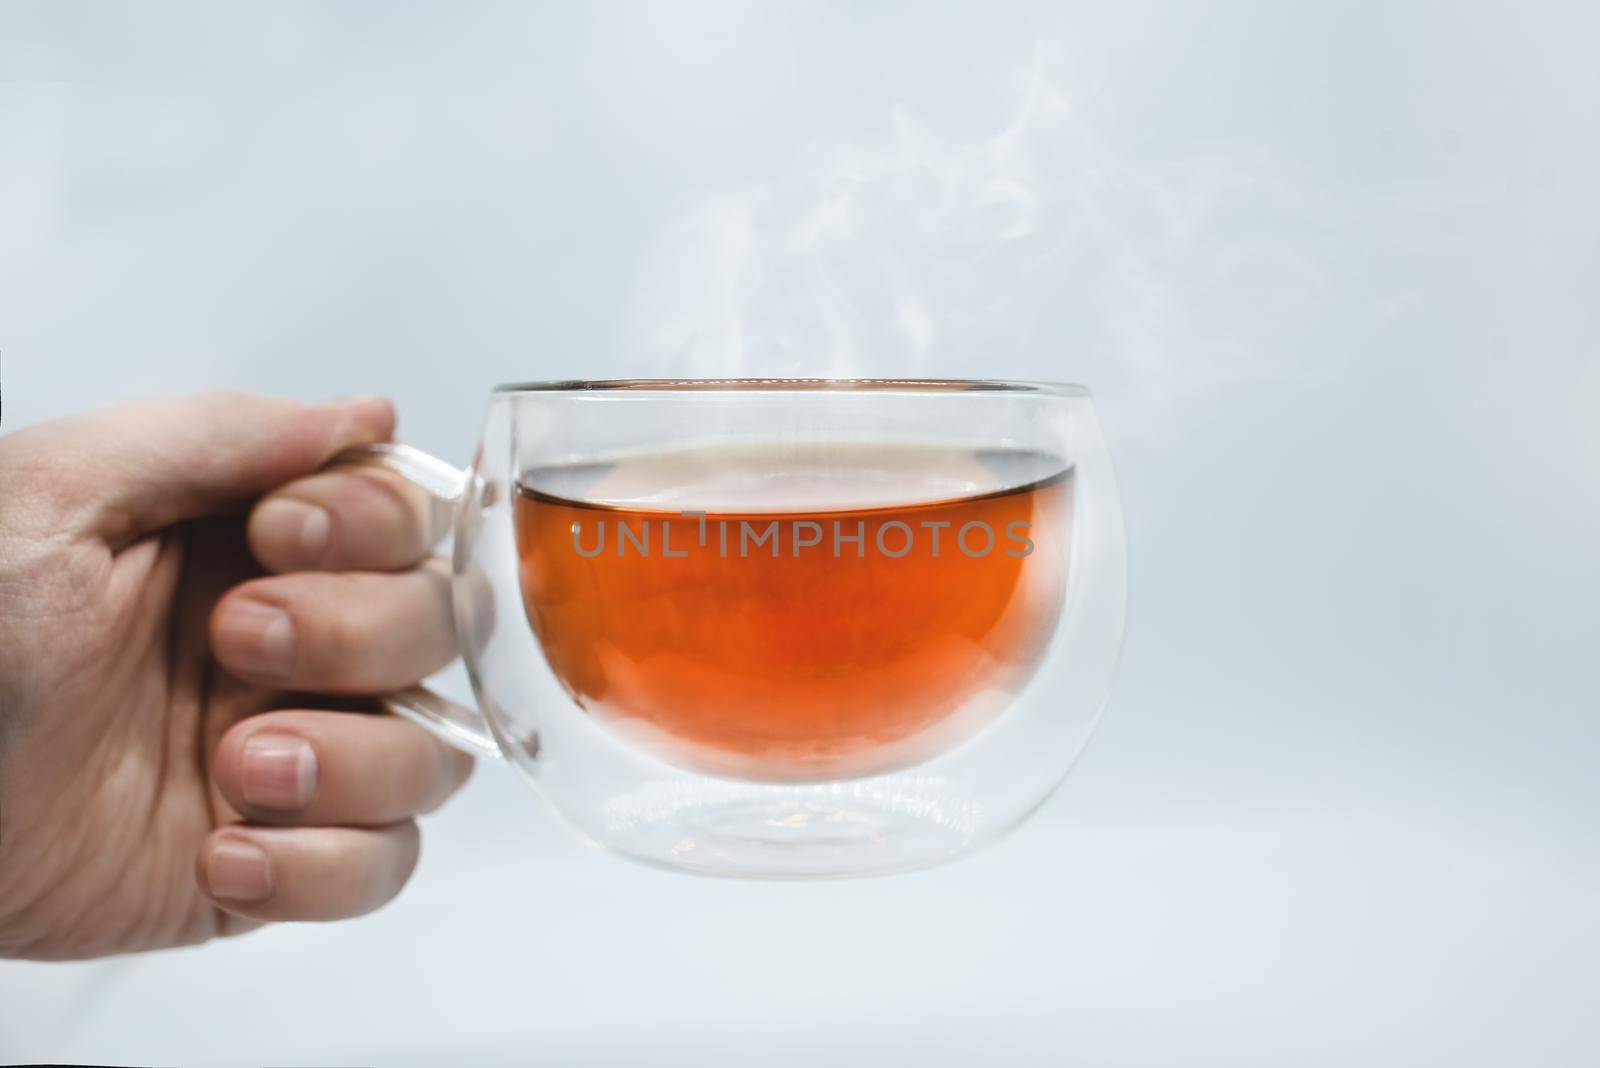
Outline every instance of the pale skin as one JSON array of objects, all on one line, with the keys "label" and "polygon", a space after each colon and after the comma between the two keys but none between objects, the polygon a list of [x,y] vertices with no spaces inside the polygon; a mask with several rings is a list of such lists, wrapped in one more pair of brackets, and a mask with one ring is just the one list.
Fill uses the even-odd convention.
[{"label": "pale skin", "polygon": [[71,959],[190,944],[284,920],[332,920],[368,913],[396,895],[419,859],[418,816],[441,805],[469,776],[472,761],[408,722],[378,712],[369,696],[413,684],[455,657],[446,568],[430,554],[440,526],[424,495],[392,475],[370,469],[321,470],[345,447],[390,439],[395,415],[388,401],[368,398],[317,406],[235,393],[151,403],[66,419],[0,437],[0,957]]}]

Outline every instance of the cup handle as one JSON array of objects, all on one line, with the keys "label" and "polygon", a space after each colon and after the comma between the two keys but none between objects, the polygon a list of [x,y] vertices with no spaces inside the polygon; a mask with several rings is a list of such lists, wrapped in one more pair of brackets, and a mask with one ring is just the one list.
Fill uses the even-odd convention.
[{"label": "cup handle", "polygon": [[[471,480],[471,474],[411,446],[395,443],[378,443],[346,449],[327,463],[326,468],[358,466],[378,467],[396,473],[429,494],[432,505],[433,536],[440,537],[449,531],[455,505],[459,503]],[[385,710],[417,724],[441,740],[474,756],[500,758],[502,753],[481,713],[418,685],[379,698]]]},{"label": "cup handle", "polygon": [[476,757],[500,758],[502,754],[481,714],[477,711],[459,704],[421,685],[417,685],[379,698],[385,710],[417,724],[441,740]]}]

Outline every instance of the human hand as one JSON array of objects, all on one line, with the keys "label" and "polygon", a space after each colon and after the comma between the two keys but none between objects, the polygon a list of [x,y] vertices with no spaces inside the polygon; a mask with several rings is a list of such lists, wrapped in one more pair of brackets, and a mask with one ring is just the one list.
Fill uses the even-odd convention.
[{"label": "human hand", "polygon": [[472,761],[403,719],[376,713],[368,695],[402,688],[444,666],[455,654],[447,569],[428,552],[441,531],[427,499],[404,481],[372,468],[319,471],[342,448],[389,439],[395,418],[388,401],[364,398],[320,406],[228,393],[152,403],[61,420],[0,437],[0,957],[75,958],[194,943],[280,920],[328,920],[366,913],[394,897],[419,856],[416,816],[439,805],[467,779]]}]

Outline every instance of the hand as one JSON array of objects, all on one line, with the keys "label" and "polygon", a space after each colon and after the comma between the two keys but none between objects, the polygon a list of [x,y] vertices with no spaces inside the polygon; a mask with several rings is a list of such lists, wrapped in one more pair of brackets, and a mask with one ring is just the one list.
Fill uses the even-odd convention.
[{"label": "hand", "polygon": [[395,417],[387,401],[365,398],[318,407],[245,395],[213,395],[145,405],[63,420],[0,438],[0,956],[62,959],[194,943],[280,920],[331,920],[368,912],[395,896],[418,860],[417,815],[438,806],[467,779],[472,761],[406,721],[378,713],[358,696],[403,688],[455,657],[447,570],[428,553],[438,533],[426,497],[393,476],[367,468],[318,473],[327,460],[346,447],[389,439]]}]

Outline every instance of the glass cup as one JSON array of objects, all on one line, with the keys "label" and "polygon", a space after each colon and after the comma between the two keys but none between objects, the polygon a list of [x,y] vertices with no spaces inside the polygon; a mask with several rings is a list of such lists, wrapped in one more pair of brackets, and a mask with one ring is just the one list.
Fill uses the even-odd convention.
[{"label": "glass cup", "polygon": [[647,864],[708,874],[768,877],[846,876],[912,869],[949,860],[997,839],[1035,810],[1064,778],[1094,728],[1113,678],[1125,619],[1124,531],[1112,467],[1088,391],[1073,385],[979,381],[728,379],[555,382],[508,385],[494,391],[475,462],[465,472],[401,444],[351,450],[336,463],[382,465],[416,482],[453,516],[454,602],[459,641],[479,709],[467,709],[419,687],[390,696],[388,706],[458,747],[511,762],[580,837]]}]

